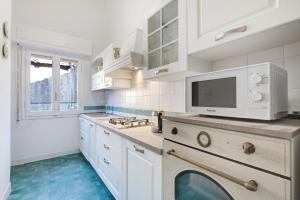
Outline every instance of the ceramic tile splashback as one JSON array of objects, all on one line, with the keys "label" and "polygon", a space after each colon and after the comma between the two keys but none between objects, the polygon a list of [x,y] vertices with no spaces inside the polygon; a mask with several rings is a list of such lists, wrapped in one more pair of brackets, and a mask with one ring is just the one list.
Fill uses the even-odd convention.
[{"label": "ceramic tile splashback", "polygon": [[168,82],[144,81],[135,83],[131,89],[110,91],[106,91],[107,105],[109,105],[146,110],[160,110],[174,112],[184,112],[184,81]]},{"label": "ceramic tile splashback", "polygon": [[[143,81],[142,75],[142,71],[138,71],[135,76],[133,86],[131,89],[111,91],[107,91],[106,94],[107,105],[109,105],[140,109],[161,110],[175,112],[184,112],[184,101],[185,97],[184,90],[184,81],[169,82]],[[300,42],[293,44],[282,46],[267,50],[225,59],[213,62],[213,70],[218,70],[263,62],[271,62],[287,70],[289,78],[288,79],[289,111],[300,111]]]},{"label": "ceramic tile splashback", "polygon": [[213,70],[217,70],[235,67],[241,66],[249,64],[255,64],[265,62],[271,62],[278,66],[279,66],[287,70],[288,74],[288,88],[289,110],[290,112],[295,111],[300,111],[300,42],[293,44],[282,46],[267,50],[239,56],[222,60],[217,61],[213,63]]}]

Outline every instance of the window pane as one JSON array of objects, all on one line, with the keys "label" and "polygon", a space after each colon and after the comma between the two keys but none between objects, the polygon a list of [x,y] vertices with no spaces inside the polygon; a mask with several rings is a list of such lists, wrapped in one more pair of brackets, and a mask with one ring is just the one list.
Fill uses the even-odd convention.
[{"label": "window pane", "polygon": [[77,110],[78,106],[77,97],[77,75],[78,63],[73,61],[65,60],[61,60],[60,63],[60,110],[63,111]]},{"label": "window pane", "polygon": [[52,87],[53,83],[52,74],[53,62],[51,57],[46,57],[34,55],[32,55],[30,59],[30,112],[36,112],[51,111],[52,109],[52,92],[53,88]]}]

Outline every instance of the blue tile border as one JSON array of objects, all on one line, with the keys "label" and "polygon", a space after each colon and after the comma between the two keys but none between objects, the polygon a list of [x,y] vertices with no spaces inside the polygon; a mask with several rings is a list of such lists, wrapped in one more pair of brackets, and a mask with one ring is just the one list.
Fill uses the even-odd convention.
[{"label": "blue tile border", "polygon": [[82,108],[86,111],[97,110],[105,110],[106,108],[106,106],[84,106],[84,108]]},{"label": "blue tile border", "polygon": [[[105,106],[101,105],[103,106],[84,106],[83,109],[85,111],[97,111],[101,110],[113,112],[117,112],[130,114],[141,115],[148,116],[152,116],[152,112],[155,110],[145,109],[140,109],[124,107],[115,106],[107,105],[109,106]],[[166,111],[165,114],[168,115],[175,116],[184,114],[185,113],[176,112],[172,112]]]},{"label": "blue tile border", "polygon": [[[152,112],[155,110],[138,109],[132,108],[121,107],[111,106],[106,106],[106,111],[115,112],[120,112],[130,114],[142,115],[147,116],[152,116]],[[184,114],[185,113],[175,112],[170,112],[166,111],[165,114],[168,115],[175,116]]]}]

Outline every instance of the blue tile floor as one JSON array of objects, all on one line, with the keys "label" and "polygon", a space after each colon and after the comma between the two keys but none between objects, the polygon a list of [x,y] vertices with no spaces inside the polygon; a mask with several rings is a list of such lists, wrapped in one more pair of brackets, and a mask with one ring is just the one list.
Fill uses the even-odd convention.
[{"label": "blue tile floor", "polygon": [[11,177],[12,187],[12,191],[8,200],[113,200],[114,198],[88,162],[85,159],[80,153],[46,160],[45,160],[12,167],[12,173]]}]

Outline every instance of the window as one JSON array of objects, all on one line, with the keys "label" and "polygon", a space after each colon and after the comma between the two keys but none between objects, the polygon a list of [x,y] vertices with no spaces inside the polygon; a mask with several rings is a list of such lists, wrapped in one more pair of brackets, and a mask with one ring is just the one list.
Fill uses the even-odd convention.
[{"label": "window", "polygon": [[59,89],[60,97],[60,111],[78,110],[77,109],[78,106],[77,101],[77,62],[72,61],[68,60],[61,60],[60,63],[60,85]]},{"label": "window", "polygon": [[78,109],[78,61],[73,60],[55,55],[45,55],[37,53],[29,53],[28,60],[28,64],[26,67],[26,79],[25,77],[26,85],[26,115],[30,117],[33,116],[48,115],[75,114]]}]

